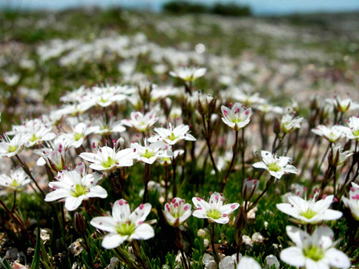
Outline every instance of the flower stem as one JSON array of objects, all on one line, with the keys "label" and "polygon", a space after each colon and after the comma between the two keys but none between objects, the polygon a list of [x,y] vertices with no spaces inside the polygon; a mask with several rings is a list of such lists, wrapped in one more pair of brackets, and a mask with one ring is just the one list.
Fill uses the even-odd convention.
[{"label": "flower stem", "polygon": [[218,268],[219,264],[220,260],[217,251],[216,253],[215,244],[215,223],[210,223],[210,233],[211,245],[214,258]]},{"label": "flower stem", "polygon": [[146,163],[145,165],[144,184],[144,188],[143,203],[147,202],[148,200],[148,184],[150,177],[150,165]]},{"label": "flower stem", "polygon": [[239,135],[239,131],[237,130],[235,130],[235,142],[232,149],[232,158],[231,162],[223,179],[221,185],[221,191],[223,192],[225,186],[227,182],[229,176],[232,170],[236,159],[237,153],[238,141]]},{"label": "flower stem", "polygon": [[22,161],[20,157],[17,155],[15,155],[18,161],[22,167],[24,171],[30,178],[33,182],[37,188],[38,190],[41,194],[44,199],[45,195],[45,194],[43,190],[42,190],[33,176],[29,168],[26,163]]}]

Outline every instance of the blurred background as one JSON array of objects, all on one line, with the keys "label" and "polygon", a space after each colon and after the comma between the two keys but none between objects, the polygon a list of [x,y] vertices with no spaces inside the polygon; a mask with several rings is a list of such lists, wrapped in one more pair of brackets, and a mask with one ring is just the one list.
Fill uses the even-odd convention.
[{"label": "blurred background", "polygon": [[352,11],[359,10],[359,0],[344,0],[340,1],[336,0],[254,0],[199,0],[183,1],[179,0],[175,1],[161,0],[103,0],[99,1],[95,0],[61,0],[57,1],[41,0],[0,0],[0,5],[2,8],[29,9],[42,9],[59,10],[69,8],[87,7],[91,6],[102,7],[121,7],[135,9],[157,11],[161,11],[169,2],[198,4],[199,5],[210,5],[221,4],[225,5],[234,4],[248,7],[254,15],[280,15],[298,13],[329,12],[333,12]]}]

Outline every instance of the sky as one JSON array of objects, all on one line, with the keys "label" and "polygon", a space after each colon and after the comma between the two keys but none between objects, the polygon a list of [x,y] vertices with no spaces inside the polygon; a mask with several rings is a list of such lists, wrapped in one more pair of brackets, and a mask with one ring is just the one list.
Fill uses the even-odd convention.
[{"label": "sky", "polygon": [[[250,6],[255,15],[278,15],[298,13],[328,12],[349,11],[359,11],[359,0],[197,0],[197,2],[205,3],[222,2],[235,2],[241,4],[246,4]],[[148,9],[156,11],[159,11],[162,4],[168,0],[0,0],[0,7],[6,7],[28,9],[42,9],[59,10],[73,7],[86,6],[99,6],[103,7],[116,6],[122,6],[132,8]]]}]

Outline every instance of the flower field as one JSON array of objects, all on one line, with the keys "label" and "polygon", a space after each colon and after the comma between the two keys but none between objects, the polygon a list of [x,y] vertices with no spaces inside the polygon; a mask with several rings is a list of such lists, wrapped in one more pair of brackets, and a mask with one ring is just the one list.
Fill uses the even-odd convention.
[{"label": "flower field", "polygon": [[355,14],[293,16],[289,17],[239,18],[208,15],[175,15],[117,10],[84,9],[56,12],[23,12],[1,11],[0,22],[0,136],[0,268],[11,268],[142,268],[147,269],[198,268],[219,269],[296,268],[322,269],[337,268],[359,268],[359,20]]}]

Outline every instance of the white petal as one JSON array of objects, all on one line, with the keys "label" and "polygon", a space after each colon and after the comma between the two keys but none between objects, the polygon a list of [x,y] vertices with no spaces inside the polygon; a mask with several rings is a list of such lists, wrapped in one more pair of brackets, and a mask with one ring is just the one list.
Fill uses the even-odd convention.
[{"label": "white petal", "polygon": [[70,196],[65,199],[65,207],[68,211],[72,211],[76,209],[81,205],[82,201],[83,200],[81,196],[80,197],[76,197]]},{"label": "white petal", "polygon": [[64,198],[68,196],[69,194],[68,190],[62,189],[58,189],[51,192],[46,195],[45,200],[47,202],[49,202]]},{"label": "white petal", "polygon": [[338,250],[334,248],[332,248],[326,251],[326,257],[332,267],[341,268],[349,268],[350,266],[350,261],[348,257],[341,251]]},{"label": "white petal", "polygon": [[286,231],[291,240],[298,246],[300,247],[302,246],[304,241],[305,241],[310,237],[307,233],[296,227],[292,226],[286,226]]},{"label": "white petal", "polygon": [[335,220],[341,218],[342,214],[343,216],[342,212],[336,210],[328,209],[324,211],[322,215],[321,215],[323,220]]},{"label": "white petal", "polygon": [[194,217],[201,218],[207,218],[207,215],[205,210],[203,209],[197,209],[199,210],[194,210],[192,214]]},{"label": "white petal", "polygon": [[246,258],[245,256],[241,258],[239,264],[237,265],[237,269],[261,269],[261,268],[257,261],[256,262],[253,258],[247,257]]},{"label": "white petal", "polygon": [[280,259],[286,263],[293,266],[300,267],[305,265],[305,260],[306,260],[302,253],[302,249],[297,247],[289,247],[289,248],[282,250],[280,254]]},{"label": "white petal", "polygon": [[151,204],[147,203],[146,204],[142,204],[135,209],[131,214],[129,218],[131,221],[137,224],[143,222],[147,217],[150,212],[152,207]]},{"label": "white petal", "polygon": [[96,228],[101,230],[109,232],[114,233],[116,232],[115,225],[116,227],[116,222],[114,218],[110,216],[105,216],[101,217],[96,217],[91,220],[90,224]]},{"label": "white petal", "polygon": [[267,165],[263,162],[257,162],[251,165],[254,167],[260,169],[266,169],[267,170],[268,169]]},{"label": "white petal", "polygon": [[283,203],[279,204],[276,204],[277,209],[283,212],[284,213],[289,215],[295,218],[299,217],[298,216],[298,210],[289,204],[287,203]]},{"label": "white petal", "polygon": [[127,238],[127,236],[122,236],[118,234],[114,233],[112,233],[107,235],[103,238],[102,245],[104,248],[109,249],[115,248],[121,245]]},{"label": "white petal", "polygon": [[204,209],[206,210],[210,208],[210,206],[206,201],[199,197],[193,197],[192,200],[193,203],[197,209]]},{"label": "white petal", "polygon": [[136,229],[133,235],[131,235],[131,239],[142,240],[146,240],[151,238],[154,237],[154,230],[149,224],[145,223],[141,224],[136,228]]},{"label": "white petal", "polygon": [[127,201],[123,199],[120,199],[115,202],[112,209],[112,215],[116,221],[122,222],[128,219],[130,215],[130,209],[129,205]]},{"label": "white petal", "polygon": [[90,191],[86,196],[90,198],[93,197],[106,198],[108,196],[107,192],[103,187],[99,186],[95,186],[90,188]]}]

